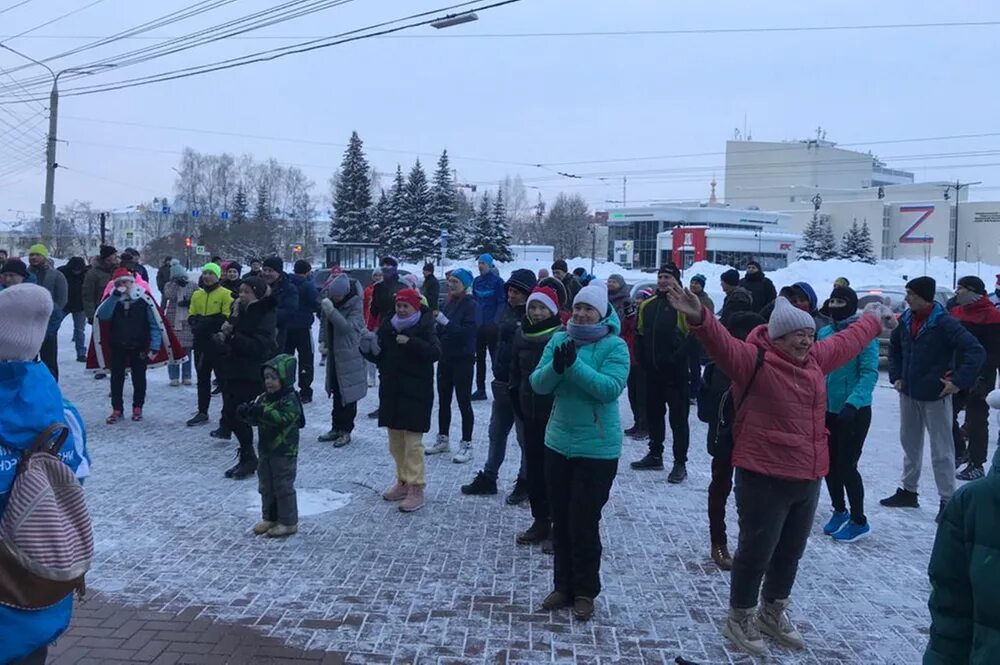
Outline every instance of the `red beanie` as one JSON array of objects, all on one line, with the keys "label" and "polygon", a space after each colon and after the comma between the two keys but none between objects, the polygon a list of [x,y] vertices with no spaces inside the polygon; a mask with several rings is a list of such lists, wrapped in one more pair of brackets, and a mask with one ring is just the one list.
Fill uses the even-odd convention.
[{"label": "red beanie", "polygon": [[128,269],[123,267],[119,267],[114,271],[112,275],[112,279],[115,280],[121,277],[133,277],[133,275]]},{"label": "red beanie", "polygon": [[421,295],[416,289],[408,288],[399,291],[395,297],[395,302],[403,302],[408,304],[416,310],[421,310]]},{"label": "red beanie", "polygon": [[554,315],[559,314],[559,299],[555,290],[549,287],[544,286],[542,287],[536,287],[531,293],[527,301],[527,305],[534,301],[542,303]]}]

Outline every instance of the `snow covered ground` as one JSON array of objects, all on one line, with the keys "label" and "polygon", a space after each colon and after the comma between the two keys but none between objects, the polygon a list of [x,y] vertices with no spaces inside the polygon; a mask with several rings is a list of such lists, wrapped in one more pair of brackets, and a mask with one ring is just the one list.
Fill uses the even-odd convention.
[{"label": "snow covered ground", "polygon": [[[385,434],[363,415],[376,406],[374,391],[362,403],[354,443],[340,451],[315,441],[329,426],[329,401],[318,391],[302,434],[298,482],[302,515],[299,534],[280,543],[247,534],[255,519],[255,482],[223,479],[236,445],[209,439],[210,427],[186,428],[183,422],[195,411],[195,387],[168,387],[166,368],[151,372],[145,422],[104,425],[110,407],[108,380],[96,381],[75,362],[68,320],[61,331],[60,354],[65,395],[77,404],[88,426],[94,473],[85,485],[95,522],[97,560],[87,583],[116,600],[173,612],[192,608],[203,617],[248,625],[298,646],[351,652],[351,662],[670,663],[679,655],[700,663],[748,663],[750,659],[732,652],[718,632],[728,600],[728,577],[711,564],[705,512],[710,461],[705,450],[705,427],[692,415],[692,450],[687,483],[668,486],[665,472],[634,472],[627,465],[645,452],[645,443],[627,441],[610,501],[604,512],[603,592],[591,623],[574,623],[566,612],[535,612],[550,587],[551,560],[538,549],[515,545],[515,534],[531,522],[526,507],[506,507],[502,497],[463,497],[458,490],[484,462],[490,403],[476,403],[475,460],[458,466],[442,455],[428,460],[428,507],[414,515],[403,515],[377,495],[393,478]],[[876,503],[895,489],[901,467],[897,400],[883,377],[875,393],[874,420],[861,464],[867,485],[871,538],[852,545],[837,545],[819,532],[829,513],[825,493],[793,596],[793,617],[810,647],[802,654],[773,649],[775,663],[919,663],[928,627],[926,568],[934,536],[937,502],[929,460],[925,463],[920,510],[888,510]],[[890,275],[892,268],[825,266],[822,280],[845,273],[855,284],[875,269]],[[520,458],[513,437],[500,485],[509,491]],[[817,263],[797,274],[820,281]],[[729,514],[731,544],[736,544],[735,508]],[[622,399],[623,424],[631,424],[626,401]],[[452,435],[457,439],[459,416],[455,413]],[[321,389],[323,368],[317,367],[317,386]],[[213,418],[222,404],[213,398]],[[779,286],[792,277],[778,273]]]}]

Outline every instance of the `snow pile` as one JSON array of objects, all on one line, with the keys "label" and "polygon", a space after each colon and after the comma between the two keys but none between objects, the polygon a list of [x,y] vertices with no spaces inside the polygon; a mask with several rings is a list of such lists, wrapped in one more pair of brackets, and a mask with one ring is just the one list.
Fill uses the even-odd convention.
[{"label": "snow pile", "polygon": [[[351,502],[351,494],[327,489],[301,489],[297,488],[296,493],[298,513],[300,517],[307,517],[335,511],[345,507]],[[248,501],[247,512],[254,513],[259,513],[261,509],[260,496],[258,492],[248,493]]]}]

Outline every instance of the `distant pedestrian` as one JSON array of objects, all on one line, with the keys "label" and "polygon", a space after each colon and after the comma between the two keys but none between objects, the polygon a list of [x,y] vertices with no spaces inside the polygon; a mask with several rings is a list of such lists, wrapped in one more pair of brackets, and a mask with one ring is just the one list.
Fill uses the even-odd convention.
[{"label": "distant pedestrian", "polygon": [[738,285],[749,291],[752,297],[752,308],[760,314],[764,307],[773,302],[777,298],[777,293],[773,283],[765,274],[759,262],[752,260],[747,263],[745,275]]},{"label": "distant pedestrian", "polygon": [[461,415],[461,440],[459,449],[451,460],[456,463],[466,463],[472,459],[472,438],[474,426],[474,416],[471,399],[474,369],[476,358],[476,304],[467,292],[473,282],[472,274],[464,268],[458,268],[449,274],[447,299],[435,317],[441,348],[441,356],[437,370],[438,404],[438,433],[435,444],[427,449],[427,454],[450,453],[450,429],[452,413],[452,396],[456,397]]},{"label": "distant pedestrian", "polygon": [[277,326],[276,331],[276,343],[278,349],[285,349],[287,345],[288,331],[299,309],[299,291],[284,271],[282,260],[277,256],[271,256],[264,260],[261,272],[261,277],[268,287],[266,298],[274,303]]},{"label": "distant pedestrian", "polygon": [[75,256],[69,259],[66,264],[58,269],[64,276],[67,283],[68,295],[67,302],[64,312],[71,317],[73,324],[73,340],[77,356],[77,362],[86,362],[86,326],[87,320],[82,300],[83,284],[87,273],[90,269],[83,257]]},{"label": "distant pedestrian", "polygon": [[942,304],[935,302],[936,284],[934,278],[923,276],[907,282],[905,299],[909,309],[900,317],[900,325],[892,333],[889,352],[889,379],[900,396],[900,440],[904,455],[902,481],[895,494],[879,501],[885,507],[918,507],[918,487],[922,466],[925,430],[929,437],[934,474],[939,496],[938,521],[955,489],[955,450],[951,424],[953,417],[952,398],[961,390],[971,389],[978,379],[980,370],[986,359],[986,352],[973,335],[945,311]]},{"label": "distant pedestrian", "polygon": [[218,378],[221,387],[225,385],[224,365],[221,361],[220,348],[212,341],[212,337],[221,330],[230,315],[234,302],[232,293],[220,285],[221,270],[217,264],[209,263],[203,266],[200,279],[200,286],[192,295],[187,322],[191,329],[197,385],[197,413],[185,423],[189,427],[209,422],[208,411],[211,403],[213,371]]},{"label": "distant pedestrian", "polygon": [[242,267],[237,261],[230,261],[227,265],[223,274],[220,284],[232,292],[234,297],[238,297],[239,292],[239,288],[242,282],[241,275],[242,271]]},{"label": "distant pedestrian", "polygon": [[248,263],[249,267],[249,271],[245,277],[261,277],[262,265],[263,265],[261,259],[253,257],[249,259]]},{"label": "distant pedestrian", "polygon": [[572,274],[568,272],[568,266],[566,261],[562,259],[558,259],[552,263],[552,276],[561,281],[566,289],[568,304],[573,302],[577,293],[581,290],[582,286],[577,278]]},{"label": "distant pedestrian", "polygon": [[[395,312],[395,296],[399,291],[404,289],[405,285],[401,282],[398,272],[398,262],[394,257],[386,256],[381,259],[381,280],[374,284],[369,312],[368,327],[370,331],[378,331],[383,321],[392,317]],[[379,407],[366,415],[370,419],[379,419]]]},{"label": "distant pedestrian", "polygon": [[118,267],[119,261],[117,250],[113,246],[102,245],[94,263],[85,275],[81,294],[84,312],[88,321],[92,323],[97,307],[103,299],[103,294],[107,284],[111,281],[114,270]]},{"label": "distant pedestrian", "polygon": [[157,270],[156,279],[157,291],[162,294],[166,285],[170,278],[170,270],[174,259],[170,256],[164,256]]},{"label": "distant pedestrian", "polygon": [[300,399],[304,405],[310,403],[313,398],[312,384],[314,379],[315,368],[312,327],[319,313],[319,295],[311,274],[312,270],[310,263],[300,259],[295,262],[292,275],[288,277],[290,283],[297,291],[297,300],[298,306],[286,326],[286,341],[283,352],[298,357],[298,390]]},{"label": "distant pedestrian", "polygon": [[124,250],[121,255],[121,264],[131,272],[140,277],[148,285],[150,281],[147,270],[140,260],[140,251],[130,247]]},{"label": "distant pedestrian", "polygon": [[[693,402],[700,391],[702,366],[704,359],[704,351],[700,344],[692,337],[689,341],[688,355],[690,386],[690,396]],[[706,276],[696,273],[689,281],[690,290],[697,295],[704,306],[714,315],[715,311],[714,302],[705,290]]]},{"label": "distant pedestrian", "polygon": [[179,260],[174,259],[170,267],[170,275],[163,288],[163,308],[165,317],[177,336],[178,340],[189,352],[183,360],[174,361],[168,364],[168,374],[171,386],[192,385],[192,367],[194,354],[193,347],[194,341],[189,312],[196,286],[188,277],[188,272]]},{"label": "distant pedestrian", "polygon": [[285,537],[297,533],[298,513],[295,486],[299,440],[299,430],[306,425],[303,409],[294,387],[296,376],[296,360],[290,354],[280,354],[264,363],[262,369],[264,391],[251,402],[241,404],[236,407],[236,417],[250,426],[258,428],[258,474],[262,508],[262,518],[251,530],[256,535],[265,535],[271,538]]},{"label": "distant pedestrian", "polygon": [[739,311],[753,311],[758,314],[763,307],[756,307],[752,295],[747,289],[740,285],[740,277],[738,271],[731,269],[722,274],[720,280],[720,286],[725,295],[722,307],[719,313],[720,322],[726,327],[730,316]]},{"label": "distant pedestrian", "polygon": [[350,443],[355,424],[358,402],[367,395],[366,362],[360,351],[360,339],[365,330],[363,299],[359,283],[344,274],[340,274],[327,285],[321,305],[322,319],[320,329],[320,340],[327,352],[326,377],[326,391],[332,400],[331,429],[319,437],[319,441],[332,443],[334,447],[342,447]]},{"label": "distant pedestrian", "polygon": [[491,363],[495,362],[498,333],[498,321],[506,301],[505,284],[495,269],[494,260],[490,254],[484,253],[479,258],[477,263],[479,275],[475,277],[472,286],[472,294],[476,307],[476,390],[472,397],[473,401],[487,400],[486,386],[487,364],[487,353]]},{"label": "distant pedestrian", "polygon": [[65,310],[68,300],[68,285],[65,276],[53,267],[49,258],[48,248],[41,244],[35,244],[29,248],[28,253],[29,264],[28,271],[33,282],[49,291],[53,301],[53,309],[45,341],[42,346],[40,353],[41,360],[50,370],[57,381],[59,380],[58,357],[58,332],[59,326],[65,314]]},{"label": "distant pedestrian", "polygon": [[[626,315],[626,320],[623,324],[623,338],[627,343],[630,355],[630,371],[627,386],[627,392],[630,408],[633,418],[633,426],[625,431],[625,435],[634,440],[645,440],[649,436],[647,413],[648,406],[647,385],[647,379],[644,366],[639,361],[639,355],[636,347],[637,343],[638,311],[644,301],[653,296],[654,292],[648,288],[643,288],[637,292],[631,315]],[[631,334],[624,334],[627,325],[632,329]]]},{"label": "distant pedestrian", "polygon": [[368,333],[362,338],[360,350],[379,366],[381,378],[379,389],[380,404],[379,426],[388,428],[389,449],[395,463],[396,482],[381,495],[386,501],[399,502],[401,512],[413,512],[425,506],[424,448],[421,436],[430,430],[434,396],[434,363],[440,358],[441,350],[436,332],[434,319],[429,309],[422,305],[419,291],[404,288],[395,295],[395,314],[382,320],[377,334]]},{"label": "distant pedestrian", "polygon": [[440,307],[440,284],[434,273],[435,265],[429,262],[423,266],[423,283],[421,288],[421,292],[433,312],[439,311]]}]

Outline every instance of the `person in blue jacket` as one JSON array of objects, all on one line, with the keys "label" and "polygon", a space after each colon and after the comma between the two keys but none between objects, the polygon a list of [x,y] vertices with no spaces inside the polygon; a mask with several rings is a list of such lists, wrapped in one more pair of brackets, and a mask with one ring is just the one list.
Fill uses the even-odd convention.
[{"label": "person in blue jacket", "polygon": [[448,453],[450,449],[451,406],[453,392],[457,400],[462,420],[462,434],[460,447],[452,459],[456,463],[466,463],[472,459],[472,437],[474,425],[474,415],[471,402],[473,374],[476,357],[476,305],[467,292],[473,282],[472,274],[467,269],[459,268],[450,273],[447,279],[448,291],[447,299],[436,315],[437,329],[441,347],[441,355],[437,370],[437,383],[439,403],[438,422],[438,433],[435,445],[426,449],[427,454]]},{"label": "person in blue jacket", "polygon": [[298,389],[300,400],[303,404],[311,403],[313,396],[312,384],[314,377],[314,356],[312,332],[312,326],[319,312],[319,294],[311,274],[312,268],[309,262],[301,259],[295,262],[292,275],[287,278],[297,292],[298,305],[286,326],[286,340],[283,352],[290,355],[298,355]]},{"label": "person in blue jacket", "polygon": [[538,395],[554,395],[553,409],[545,432],[545,475],[551,514],[554,556],[553,591],[543,600],[542,608],[552,610],[572,605],[574,616],[580,620],[590,619],[594,612],[594,600],[601,590],[600,567],[602,548],[599,530],[602,509],[608,499],[617,470],[623,439],[619,410],[619,397],[626,387],[630,364],[628,346],[620,336],[620,322],[614,308],[609,306],[607,287],[603,282],[594,282],[579,291],[574,300],[573,314],[566,331],[554,333],[530,379],[531,387]]},{"label": "person in blue jacket", "polygon": [[473,280],[472,293],[476,306],[476,390],[472,397],[473,401],[482,401],[487,399],[486,388],[486,378],[487,368],[486,359],[488,351],[491,362],[495,356],[499,330],[498,321],[506,303],[506,291],[504,282],[496,270],[493,257],[486,252],[478,258],[479,275]]},{"label": "person in blue jacket", "polygon": [[[864,510],[864,487],[858,464],[872,418],[872,395],[878,379],[879,344],[877,339],[871,341],[858,356],[826,376],[827,399],[826,422],[829,435],[830,468],[826,481],[834,512],[823,531],[839,542],[853,542],[868,535],[870,528]],[[819,329],[817,341],[831,337],[858,320],[858,295],[850,287],[835,287],[827,303],[827,311],[833,322]],[[845,502],[845,490],[850,506],[850,513]]]},{"label": "person in blue jacket", "polygon": [[[0,520],[6,507],[21,455],[31,445],[38,434],[54,422],[68,425],[70,436],[60,453],[60,458],[72,468],[80,482],[90,473],[90,463],[86,449],[86,434],[81,418],[73,405],[65,401],[54,378],[44,364],[34,360],[44,340],[52,308],[52,300],[47,290],[31,283],[8,287],[0,293],[0,403],[3,407],[0,411]],[[68,628],[73,608],[73,598],[71,594],[57,604],[40,610],[21,610],[0,604],[0,663],[45,663],[48,646]]]},{"label": "person in blue jacket", "polygon": [[289,324],[293,321],[299,308],[299,293],[297,288],[290,282],[289,277],[283,270],[283,262],[279,256],[271,256],[264,260],[260,275],[269,288],[269,293],[266,297],[274,303],[276,311],[277,323],[276,343],[279,350],[286,347]]},{"label": "person in blue jacket", "polygon": [[962,390],[968,390],[975,384],[987,354],[973,335],[945,310],[943,305],[935,301],[936,283],[932,277],[921,276],[907,282],[905,299],[909,309],[902,315],[899,326],[892,331],[889,354],[889,379],[900,396],[900,440],[904,455],[902,482],[895,494],[879,501],[885,507],[918,507],[918,486],[922,467],[924,430],[929,436],[933,470],[939,495],[938,522],[955,489],[955,450],[951,425],[953,416],[952,396]]}]

